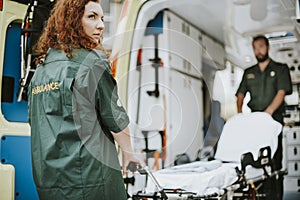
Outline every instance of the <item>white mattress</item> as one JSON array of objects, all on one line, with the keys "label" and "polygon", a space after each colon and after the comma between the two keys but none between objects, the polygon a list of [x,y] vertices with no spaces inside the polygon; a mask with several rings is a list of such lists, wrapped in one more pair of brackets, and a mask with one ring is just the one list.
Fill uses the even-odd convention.
[{"label": "white mattress", "polygon": [[[239,164],[235,163],[225,163],[225,164],[217,160],[212,161],[200,161],[189,164],[181,165],[177,167],[173,167],[166,169],[153,172],[153,174],[159,183],[161,187],[168,189],[182,189],[191,192],[193,192],[199,195],[204,195],[216,193],[220,193],[223,188],[229,186],[237,180],[237,176],[234,168]],[[146,190],[147,192],[151,192],[156,191],[153,181],[149,178]]]},{"label": "white mattress", "polygon": [[251,152],[255,160],[257,159],[258,155],[259,149],[266,146],[270,146],[271,150],[272,158],[278,146],[278,136],[282,129],[282,125],[278,122],[274,120],[270,115],[264,112],[254,112],[247,114],[238,114],[228,119],[224,126],[222,133],[219,140],[216,153],[215,158],[223,161],[234,162],[240,162],[241,155],[244,153]]}]

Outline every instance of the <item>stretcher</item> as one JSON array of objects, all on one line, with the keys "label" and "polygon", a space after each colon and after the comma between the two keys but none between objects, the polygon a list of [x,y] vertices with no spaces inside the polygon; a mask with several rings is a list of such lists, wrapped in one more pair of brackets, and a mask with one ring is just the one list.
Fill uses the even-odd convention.
[{"label": "stretcher", "polygon": [[148,177],[145,185],[141,189],[134,192],[131,196],[132,200],[147,199],[195,199],[202,200],[225,199],[266,199],[267,195],[261,188],[265,181],[270,178],[278,178],[283,176],[288,172],[284,171],[275,171],[272,169],[273,157],[278,145],[278,136],[282,129],[282,125],[273,120],[271,116],[262,112],[257,112],[249,114],[239,114],[229,119],[226,123],[221,134],[214,159],[210,161],[198,161],[186,164],[176,166],[152,172],[147,166],[138,166],[136,170]]}]

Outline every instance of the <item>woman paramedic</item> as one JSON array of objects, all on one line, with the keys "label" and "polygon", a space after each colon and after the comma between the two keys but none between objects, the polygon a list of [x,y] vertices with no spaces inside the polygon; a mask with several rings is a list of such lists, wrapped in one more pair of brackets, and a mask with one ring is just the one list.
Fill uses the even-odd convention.
[{"label": "woman paramedic", "polygon": [[128,117],[118,98],[116,82],[111,75],[109,63],[101,42],[102,35],[104,28],[102,7],[99,0],[58,0],[51,13],[50,17],[37,45],[37,52],[41,54],[38,67],[32,79],[29,89],[29,121],[31,128],[31,139],[33,170],[34,179],[40,199],[70,199],[75,200],[80,199],[91,200],[96,199],[119,200],[127,198],[114,141],[115,139],[122,149],[123,162],[121,166],[127,166],[130,161],[139,163],[132,150],[129,131],[127,127],[129,123]]}]

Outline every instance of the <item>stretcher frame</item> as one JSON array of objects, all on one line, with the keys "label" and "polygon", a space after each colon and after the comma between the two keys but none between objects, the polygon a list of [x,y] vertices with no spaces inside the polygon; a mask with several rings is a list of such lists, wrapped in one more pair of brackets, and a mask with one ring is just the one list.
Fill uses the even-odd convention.
[{"label": "stretcher frame", "polygon": [[[179,199],[192,200],[222,200],[237,199],[235,200],[244,199],[249,199],[253,200],[258,199],[263,199],[267,198],[267,194],[263,192],[258,191],[264,182],[270,178],[276,177],[274,178],[278,179],[287,174],[287,171],[273,170],[273,161],[271,158],[271,149],[269,146],[260,149],[258,153],[258,159],[255,161],[252,154],[248,153],[242,154],[241,159],[241,170],[237,167],[235,168],[238,178],[236,182],[229,186],[223,189],[222,194],[198,195],[195,193],[183,190],[178,188],[168,189],[161,187],[159,183],[147,166],[142,167],[138,165],[137,169],[140,173],[150,177],[156,187],[157,191],[151,193],[147,193],[140,191],[132,195],[132,200],[140,200],[145,199],[161,200],[174,199],[181,200]],[[263,169],[263,174],[259,176],[249,179],[246,178],[246,167],[249,165],[258,169]],[[267,167],[270,172],[269,173]]]}]

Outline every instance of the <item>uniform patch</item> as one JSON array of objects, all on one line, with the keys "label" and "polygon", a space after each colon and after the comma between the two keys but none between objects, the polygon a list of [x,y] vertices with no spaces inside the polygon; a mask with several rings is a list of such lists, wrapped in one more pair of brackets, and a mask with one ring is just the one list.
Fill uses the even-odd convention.
[{"label": "uniform patch", "polygon": [[271,71],[270,74],[271,77],[273,77],[277,74],[273,71]]},{"label": "uniform patch", "polygon": [[32,94],[34,95],[44,92],[48,91],[59,90],[59,85],[58,87],[59,82],[52,82],[47,84],[46,84],[34,87],[33,89],[32,87]]},{"label": "uniform patch", "polygon": [[255,79],[255,75],[252,73],[248,74],[247,75],[247,79]]},{"label": "uniform patch", "polygon": [[120,100],[119,98],[117,101],[117,106],[121,107],[122,105],[121,101]]}]

